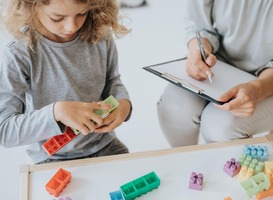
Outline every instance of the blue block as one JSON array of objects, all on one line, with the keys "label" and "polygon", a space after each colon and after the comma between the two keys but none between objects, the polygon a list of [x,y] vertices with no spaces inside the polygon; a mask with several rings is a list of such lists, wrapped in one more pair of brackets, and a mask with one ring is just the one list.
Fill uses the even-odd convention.
[{"label": "blue block", "polygon": [[267,161],[269,157],[268,150],[269,149],[265,146],[246,145],[245,145],[243,149],[243,153],[247,156],[249,156],[253,158],[259,159],[261,161]]},{"label": "blue block", "polygon": [[119,190],[109,193],[111,200],[124,200],[123,196],[120,190]]}]

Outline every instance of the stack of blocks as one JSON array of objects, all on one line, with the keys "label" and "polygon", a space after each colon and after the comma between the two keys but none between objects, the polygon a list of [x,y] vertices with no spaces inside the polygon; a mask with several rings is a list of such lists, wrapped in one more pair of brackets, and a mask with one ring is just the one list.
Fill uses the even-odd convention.
[{"label": "stack of blocks", "polygon": [[237,180],[241,183],[241,185],[246,191],[248,196],[251,197],[256,194],[257,200],[261,200],[263,198],[273,195],[273,162],[267,161],[269,157],[267,147],[257,146],[251,145],[245,145],[243,149],[243,155],[241,155],[238,161],[233,158],[224,165],[224,170],[229,176],[233,177],[238,174]]},{"label": "stack of blocks", "polygon": [[250,157],[259,159],[260,161],[264,161],[268,160],[269,156],[268,154],[268,150],[267,147],[258,146],[250,145],[252,146],[248,145],[245,145],[243,151],[246,156],[250,156]]},{"label": "stack of blocks", "polygon": [[238,177],[238,181],[241,182],[251,177],[252,176],[257,174],[263,171],[264,167],[264,162],[262,161],[258,161],[258,158],[253,158],[250,156],[245,155],[241,155],[240,159],[239,157],[239,162],[242,166],[242,167],[239,173]]}]

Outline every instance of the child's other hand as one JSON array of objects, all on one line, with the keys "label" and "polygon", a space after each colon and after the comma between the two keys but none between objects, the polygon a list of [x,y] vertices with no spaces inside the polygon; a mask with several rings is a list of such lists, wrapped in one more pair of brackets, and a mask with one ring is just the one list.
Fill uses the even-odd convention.
[{"label": "child's other hand", "polygon": [[99,115],[95,114],[96,109],[97,110],[107,110],[111,109],[111,105],[104,104],[95,102],[89,103],[73,101],[59,101],[61,102],[56,102],[54,106],[54,116],[56,120],[57,121],[61,122],[67,126],[73,127],[74,128],[78,130],[83,134],[86,135],[92,132],[98,127],[102,126],[104,124],[102,119]]},{"label": "child's other hand", "polygon": [[126,99],[120,99],[119,101],[118,99],[119,105],[119,106],[108,115],[103,121],[102,125],[97,127],[95,130],[95,132],[100,133],[104,133],[113,131],[116,127],[120,126],[125,120],[129,114],[129,113],[131,109],[131,103]]}]

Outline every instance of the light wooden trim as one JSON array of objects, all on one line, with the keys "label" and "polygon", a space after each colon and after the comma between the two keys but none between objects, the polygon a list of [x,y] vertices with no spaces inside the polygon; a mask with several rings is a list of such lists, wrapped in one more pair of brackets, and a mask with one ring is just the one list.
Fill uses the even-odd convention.
[{"label": "light wooden trim", "polygon": [[[265,137],[258,137],[260,138],[241,139],[230,141],[205,144],[188,146],[172,148],[167,149],[144,152],[133,153],[118,155],[110,156],[106,156],[93,158],[73,160],[71,161],[56,162],[44,164],[34,165],[30,165],[28,170],[32,171],[47,170],[62,167],[74,167],[79,166],[90,165],[107,162],[112,162],[122,160],[126,160],[142,158],[162,156],[166,155],[173,154],[190,151],[203,150],[215,148],[220,148],[224,147],[241,145],[248,144],[265,143],[270,141]],[[272,140],[273,142],[273,137]]]},{"label": "light wooden trim", "polygon": [[29,177],[30,169],[29,165],[24,165],[19,167],[21,168],[19,169],[20,173],[20,200],[29,200]]}]

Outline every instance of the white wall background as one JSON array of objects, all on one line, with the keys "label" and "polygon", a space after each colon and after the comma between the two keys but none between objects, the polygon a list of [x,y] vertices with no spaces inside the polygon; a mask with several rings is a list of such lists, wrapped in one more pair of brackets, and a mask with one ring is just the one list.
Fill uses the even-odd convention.
[{"label": "white wall background", "polygon": [[[120,71],[122,75],[122,80],[129,90],[133,105],[133,114],[130,120],[117,129],[118,136],[129,148],[130,152],[135,152],[169,148],[167,141],[161,131],[157,120],[156,103],[167,83],[163,80],[143,70],[142,67],[170,60],[179,58],[185,55],[186,51],[183,41],[183,1],[179,0],[148,0],[148,5],[143,7],[130,9],[122,9],[121,12],[130,18],[131,22],[127,23],[132,30],[130,34],[116,41],[119,52],[120,66]],[[27,157],[23,147],[19,147],[8,149],[0,147],[0,156],[1,160],[0,171],[0,199],[10,199],[12,200],[19,199],[19,166],[28,163]],[[8,40],[8,36],[0,30],[0,59],[3,48]]]}]

